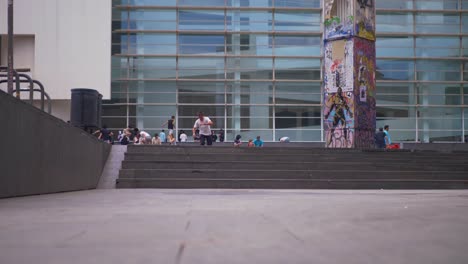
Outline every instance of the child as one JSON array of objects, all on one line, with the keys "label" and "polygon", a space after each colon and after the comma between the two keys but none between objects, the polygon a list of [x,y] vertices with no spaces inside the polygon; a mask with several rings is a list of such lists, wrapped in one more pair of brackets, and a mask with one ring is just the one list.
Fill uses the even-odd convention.
[{"label": "child", "polygon": [[253,139],[249,139],[248,143],[248,147],[254,147],[255,146],[253,142]]},{"label": "child", "polygon": [[234,142],[234,146],[236,147],[240,147],[242,143],[241,140],[241,136],[239,135],[237,135]]},{"label": "child", "polygon": [[175,136],[171,133],[170,135],[169,133],[168,139],[168,143],[169,141],[170,145],[176,145],[176,140]]}]

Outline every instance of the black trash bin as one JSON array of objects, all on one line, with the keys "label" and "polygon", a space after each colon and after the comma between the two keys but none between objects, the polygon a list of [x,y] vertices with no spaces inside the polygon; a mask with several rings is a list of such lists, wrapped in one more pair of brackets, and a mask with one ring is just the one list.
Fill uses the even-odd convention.
[{"label": "black trash bin", "polygon": [[102,97],[97,90],[90,89],[78,88],[76,89],[72,89],[71,102],[70,123],[74,126],[79,127],[87,131],[100,128],[101,124],[101,112],[102,102],[101,104]]}]

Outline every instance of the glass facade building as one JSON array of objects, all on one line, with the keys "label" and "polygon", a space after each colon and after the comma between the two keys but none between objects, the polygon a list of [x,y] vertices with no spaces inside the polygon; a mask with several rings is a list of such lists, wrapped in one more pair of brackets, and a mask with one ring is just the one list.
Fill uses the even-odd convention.
[{"label": "glass facade building", "polygon": [[[240,133],[245,140],[260,135],[266,141],[275,141],[286,135],[293,141],[323,141],[322,116],[322,15],[321,0],[113,0],[112,99],[104,103],[103,122],[116,130],[131,125],[152,133],[159,132],[163,123],[172,115],[176,116],[178,130],[191,130],[198,111],[202,111],[214,121],[216,130],[224,129],[228,141]],[[468,0],[377,0],[377,125],[390,124],[393,139],[400,141],[462,141],[468,130]]]}]

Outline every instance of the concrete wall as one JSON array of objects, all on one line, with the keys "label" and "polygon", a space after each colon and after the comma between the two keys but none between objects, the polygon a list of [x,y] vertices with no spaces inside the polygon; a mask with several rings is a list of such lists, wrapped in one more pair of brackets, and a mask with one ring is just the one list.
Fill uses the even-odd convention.
[{"label": "concrete wall", "polygon": [[47,114],[34,107],[0,91],[0,124],[2,124],[2,141],[0,149],[0,198],[18,196],[90,189],[96,188],[103,168],[110,150],[111,146],[98,140],[94,137],[79,129],[70,126],[61,120]]},{"label": "concrete wall", "polygon": [[[29,40],[18,42],[18,49],[32,50],[34,57],[32,66],[22,64],[30,59],[21,57],[31,55],[31,53],[15,52],[18,67],[29,67],[33,68],[33,78],[40,80],[45,86],[48,93],[52,99],[70,99],[70,88],[90,88],[98,90],[106,99],[110,97],[111,73],[111,21],[112,17],[111,0],[14,0],[14,29],[15,35],[29,36]],[[0,0],[0,35],[7,35],[7,0]],[[27,44],[34,47],[22,47]]]}]

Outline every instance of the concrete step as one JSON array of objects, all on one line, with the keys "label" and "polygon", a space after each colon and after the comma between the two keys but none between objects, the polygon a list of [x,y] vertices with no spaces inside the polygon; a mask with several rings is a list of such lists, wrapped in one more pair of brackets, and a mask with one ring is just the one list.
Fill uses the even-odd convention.
[{"label": "concrete step", "polygon": [[366,161],[357,162],[341,161],[304,162],[290,162],[276,161],[272,162],[258,161],[206,161],[202,162],[184,161],[140,161],[136,160],[132,161],[125,160],[122,164],[122,169],[210,169],[227,170],[231,169],[244,170],[319,170],[333,169],[346,171],[352,168],[358,168],[361,170],[373,171],[386,170],[392,171],[411,170],[431,171],[435,170],[468,171],[468,163],[449,164],[430,162],[418,162],[414,163],[402,161],[403,162],[388,162],[384,160],[379,162],[373,161],[372,162]]},{"label": "concrete step", "polygon": [[356,153],[371,153],[377,155],[408,155],[431,156],[436,154],[440,156],[459,156],[468,157],[468,152],[446,152],[424,151],[396,150],[387,150],[367,149],[363,150],[355,149],[337,149],[315,148],[288,148],[286,147],[282,148],[278,147],[272,148],[238,148],[230,147],[186,146],[164,146],[142,145],[129,145],[126,153],[135,153],[172,154],[230,154],[239,153],[262,154],[280,154],[287,155],[292,154],[296,155],[301,154],[332,154],[345,153],[349,154]]},{"label": "concrete step", "polygon": [[[325,153],[336,152],[348,152],[346,153],[355,152],[384,152],[384,151],[375,149],[369,150],[347,149],[338,149],[316,148],[290,148],[286,147],[282,148],[278,147],[274,148],[251,148],[243,147],[237,148],[230,146],[215,147],[205,146],[170,146],[164,145],[160,146],[154,145],[129,145],[127,149],[127,153],[156,153],[160,152],[167,153],[178,153],[182,152],[191,153],[242,153],[246,152],[263,153],[282,153],[286,152],[297,153],[320,153],[327,152]],[[408,150],[390,150],[389,152],[400,152],[398,153],[412,152]]]},{"label": "concrete step", "polygon": [[356,179],[334,180],[324,180],[308,179],[304,180],[300,179],[296,180],[282,179],[195,179],[173,178],[169,179],[117,179],[117,188],[184,188],[188,189],[197,188],[217,188],[240,189],[464,189],[468,188],[468,180],[411,180],[405,179],[379,180],[371,180],[367,179],[361,180]]},{"label": "concrete step", "polygon": [[416,154],[410,157],[408,156],[396,154],[397,155],[389,155],[373,153],[339,153],[328,155],[318,153],[308,154],[290,154],[286,155],[282,154],[278,154],[262,153],[261,155],[257,153],[222,153],[202,153],[194,154],[190,153],[184,154],[170,153],[166,154],[160,153],[126,153],[125,160],[131,161],[136,160],[143,161],[159,161],[163,160],[184,161],[247,161],[251,160],[262,161],[304,161],[317,162],[329,160],[339,160],[354,161],[358,162],[363,161],[381,161],[385,160],[386,162],[397,161],[405,161],[418,162],[422,161],[431,162],[445,162],[452,163],[467,162],[468,158],[463,156],[455,155],[430,155],[418,155]]},{"label": "concrete step", "polygon": [[169,179],[173,178],[196,179],[289,179],[318,179],[322,180],[349,179],[393,179],[397,178],[419,180],[468,180],[468,174],[463,171],[453,172],[455,171],[422,171],[418,170],[408,171],[400,171],[396,172],[383,170],[379,171],[347,170],[348,171],[332,170],[221,170],[207,169],[203,170],[181,169],[162,169],[158,170],[146,169],[122,169],[119,174],[119,179]]}]

